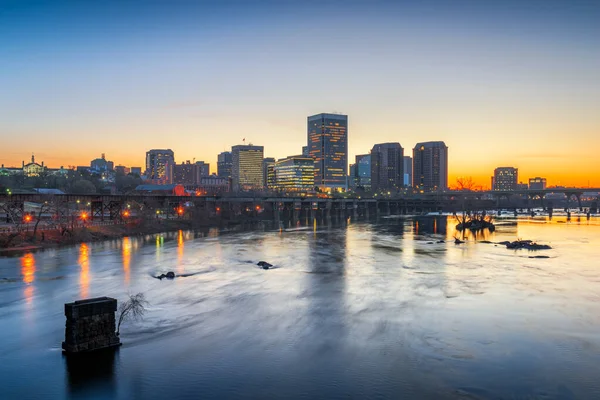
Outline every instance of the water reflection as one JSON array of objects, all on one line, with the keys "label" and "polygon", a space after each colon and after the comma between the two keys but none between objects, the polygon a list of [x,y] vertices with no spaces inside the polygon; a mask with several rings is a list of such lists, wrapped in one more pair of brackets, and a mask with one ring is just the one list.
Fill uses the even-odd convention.
[{"label": "water reflection", "polygon": [[78,262],[81,268],[80,275],[80,297],[83,299],[88,298],[89,294],[89,286],[90,282],[89,269],[89,249],[88,244],[82,243],[79,248],[79,255]]},{"label": "water reflection", "polygon": [[86,398],[113,398],[116,394],[115,369],[116,360],[118,357],[118,350],[111,349],[94,352],[92,353],[64,356],[66,366],[69,392],[72,397],[79,398],[83,396]]},{"label": "water reflection", "polygon": [[23,277],[23,281],[26,285],[24,291],[24,296],[28,304],[32,304],[31,303],[33,299],[34,287],[32,284],[34,282],[36,269],[35,260],[33,253],[27,253],[20,258],[21,268],[21,273]]},{"label": "water reflection", "polygon": [[183,274],[184,270],[183,262],[184,252],[184,235],[182,230],[179,230],[177,236],[177,273],[179,274]]},{"label": "water reflection", "polygon": [[130,269],[131,255],[132,245],[131,241],[129,237],[124,237],[122,244],[122,253],[123,263],[124,277],[125,283],[127,286],[130,282]]}]

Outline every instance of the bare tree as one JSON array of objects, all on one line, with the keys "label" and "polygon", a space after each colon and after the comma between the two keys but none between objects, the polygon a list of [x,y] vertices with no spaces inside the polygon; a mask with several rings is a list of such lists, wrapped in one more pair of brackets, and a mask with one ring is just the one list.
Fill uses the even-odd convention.
[{"label": "bare tree", "polygon": [[134,320],[138,320],[142,318],[146,311],[146,307],[149,303],[146,301],[143,293],[139,293],[134,295],[129,295],[128,300],[124,302],[119,306],[119,310],[120,314],[117,326],[117,337],[120,333],[120,327],[122,322],[129,319]]},{"label": "bare tree", "polygon": [[461,177],[457,178],[456,183],[454,190],[461,191],[478,191],[482,189],[481,185],[476,184],[472,177],[468,176],[470,177]]}]

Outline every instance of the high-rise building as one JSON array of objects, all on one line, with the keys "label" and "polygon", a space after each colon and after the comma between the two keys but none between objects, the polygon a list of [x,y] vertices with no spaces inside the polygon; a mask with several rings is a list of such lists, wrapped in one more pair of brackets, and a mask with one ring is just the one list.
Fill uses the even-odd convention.
[{"label": "high-rise building", "polygon": [[404,182],[403,167],[403,158],[404,150],[398,142],[384,143],[374,145],[371,151],[371,187],[373,191],[386,190],[396,190],[402,187]]},{"label": "high-rise building", "polygon": [[302,155],[305,157],[309,157],[309,151],[308,146],[303,146],[302,149]]},{"label": "high-rise building", "polygon": [[335,114],[326,114],[324,113],[308,117],[307,141],[309,156],[314,160],[315,164],[314,170],[315,176],[314,182],[316,186],[325,191],[336,191],[345,190],[347,186],[348,158],[348,119],[347,115]]},{"label": "high-rise building", "polygon": [[234,191],[251,190],[262,190],[264,186],[263,177],[263,159],[264,147],[251,145],[237,145],[232,147],[232,185]]},{"label": "high-rise building", "polygon": [[430,142],[417,143],[413,151],[413,187],[427,192],[432,191],[443,191],[448,189],[448,148],[443,141],[434,141]]},{"label": "high-rise building", "polygon": [[354,179],[356,187],[367,191],[371,190],[372,181],[371,166],[371,154],[366,154],[362,155],[355,155],[355,174]]},{"label": "high-rise building", "polygon": [[146,178],[154,182],[159,183],[170,184],[172,181],[172,169],[175,163],[174,156],[174,152],[170,149],[151,149],[146,154]]},{"label": "high-rise building", "polygon": [[233,164],[232,157],[232,152],[224,151],[218,155],[217,168],[217,175],[222,178],[231,178],[232,162]]},{"label": "high-rise building", "polygon": [[199,183],[199,175],[198,171],[200,167],[195,164],[192,164],[188,159],[185,163],[177,164],[173,165],[173,184],[181,184],[185,186],[196,185]]},{"label": "high-rise building", "polygon": [[412,179],[413,171],[412,158],[409,156],[404,156],[403,160],[404,182],[404,186],[408,187],[412,186]]},{"label": "high-rise building", "polygon": [[315,187],[314,182],[314,163],[312,158],[297,155],[288,157],[277,161],[273,166],[275,179],[275,187],[279,190],[286,192],[313,192]]},{"label": "high-rise building", "polygon": [[497,167],[494,171],[492,190],[499,191],[512,191],[517,190],[518,180],[518,169],[513,167]]},{"label": "high-rise building", "polygon": [[263,159],[263,165],[262,163],[263,173],[263,183],[265,188],[269,188],[269,181],[268,177],[269,175],[269,171],[273,172],[273,167],[275,163],[275,158],[271,157],[268,157]]},{"label": "high-rise building", "polygon": [[355,189],[357,184],[358,178],[356,166],[356,164],[350,164],[349,166],[348,187],[352,189]]},{"label": "high-rise building", "polygon": [[201,177],[206,177],[210,176],[210,164],[203,161],[196,161],[195,165],[197,166],[197,173],[198,178],[197,179],[199,183]]},{"label": "high-rise building", "polygon": [[529,181],[529,189],[534,190],[545,190],[547,186],[547,182],[546,178],[536,177],[534,178],[530,178]]}]

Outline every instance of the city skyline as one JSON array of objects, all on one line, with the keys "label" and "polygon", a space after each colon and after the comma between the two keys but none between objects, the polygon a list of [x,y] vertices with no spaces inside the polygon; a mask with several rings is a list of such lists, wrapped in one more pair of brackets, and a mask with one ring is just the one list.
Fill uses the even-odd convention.
[{"label": "city skyline", "polygon": [[[600,186],[600,170],[594,167],[600,140],[600,84],[596,75],[600,67],[600,5],[581,1],[503,2],[492,5],[466,1],[451,2],[433,1],[410,5],[386,1],[371,3],[333,1],[318,5],[320,13],[313,13],[317,3],[288,4],[266,1],[245,5],[231,2],[182,4],[155,3],[138,7],[135,2],[82,3],[69,1],[43,4],[25,1],[6,3],[0,16],[0,87],[0,130],[3,140],[0,163],[17,167],[33,153],[51,167],[85,165],[101,151],[119,165],[143,166],[143,155],[149,148],[171,148],[178,161],[197,158],[217,166],[217,154],[245,141],[264,146],[266,155],[282,158],[299,153],[306,142],[306,116],[322,112],[341,112],[349,116],[348,160],[368,152],[374,143],[401,142],[409,155],[416,143],[441,140],[449,147],[449,187],[460,177],[470,176],[483,187],[488,187],[495,167],[514,166],[523,178],[545,176],[549,185]],[[324,87],[317,97],[312,92]]]}]

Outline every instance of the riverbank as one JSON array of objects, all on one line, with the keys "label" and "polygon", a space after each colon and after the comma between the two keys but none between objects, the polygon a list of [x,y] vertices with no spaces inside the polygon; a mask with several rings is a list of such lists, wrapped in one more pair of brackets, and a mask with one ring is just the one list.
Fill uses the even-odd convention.
[{"label": "riverbank", "polygon": [[156,221],[135,221],[125,224],[121,224],[98,226],[80,226],[63,234],[58,230],[38,232],[34,239],[31,232],[23,232],[11,239],[8,246],[2,246],[7,242],[9,234],[4,233],[0,234],[0,256],[7,256],[50,248],[65,246],[88,242],[95,242],[121,238],[129,236],[137,236],[182,230],[190,230],[211,227],[221,227],[229,223],[221,220],[197,222],[189,220],[158,220]]}]

